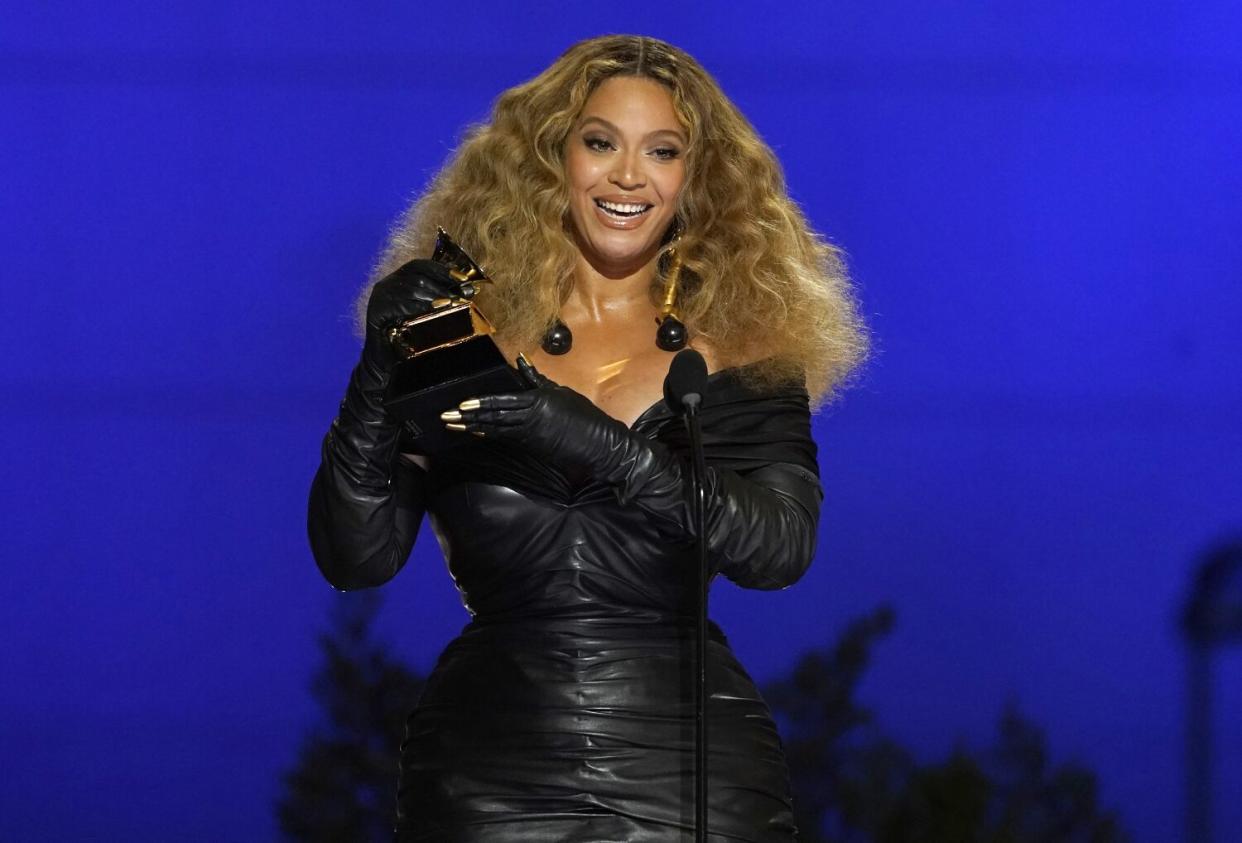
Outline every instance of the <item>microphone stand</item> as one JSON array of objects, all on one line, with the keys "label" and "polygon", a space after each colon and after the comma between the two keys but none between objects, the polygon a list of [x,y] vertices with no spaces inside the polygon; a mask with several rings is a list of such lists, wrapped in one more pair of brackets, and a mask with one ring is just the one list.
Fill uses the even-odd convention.
[{"label": "microphone stand", "polygon": [[692,518],[697,550],[697,582],[698,590],[695,651],[695,765],[696,843],[706,843],[708,826],[707,748],[708,730],[706,711],[706,670],[707,614],[709,579],[706,528],[706,503],[704,483],[706,475],[706,468],[698,410],[701,398],[699,394],[692,393],[684,397],[685,413],[684,418],[692,452],[691,489],[694,504]]}]

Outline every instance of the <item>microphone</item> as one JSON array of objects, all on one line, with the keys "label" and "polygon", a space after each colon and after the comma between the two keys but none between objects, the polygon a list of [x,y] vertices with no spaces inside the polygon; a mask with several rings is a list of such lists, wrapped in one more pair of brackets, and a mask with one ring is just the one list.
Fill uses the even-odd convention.
[{"label": "microphone", "polygon": [[706,362],[699,352],[687,347],[675,355],[664,383],[664,399],[667,406],[676,415],[692,414],[696,412],[706,391],[708,378]]},{"label": "microphone", "polygon": [[688,434],[691,456],[689,478],[694,505],[691,513],[697,560],[697,611],[692,684],[694,691],[695,727],[695,843],[706,843],[708,836],[708,749],[706,666],[708,590],[710,579],[705,533],[706,517],[705,481],[706,467],[698,410],[707,389],[708,374],[705,360],[699,352],[687,347],[675,355],[664,383],[664,402],[674,414],[682,417]]}]

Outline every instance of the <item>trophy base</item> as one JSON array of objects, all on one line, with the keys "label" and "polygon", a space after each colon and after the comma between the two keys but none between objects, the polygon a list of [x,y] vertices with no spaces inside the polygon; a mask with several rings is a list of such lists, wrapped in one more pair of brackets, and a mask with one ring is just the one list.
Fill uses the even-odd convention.
[{"label": "trophy base", "polygon": [[488,335],[477,335],[461,342],[427,351],[397,364],[391,374],[384,405],[389,414],[402,423],[416,450],[425,454],[432,454],[473,440],[470,434],[446,430],[439,416],[442,412],[454,408],[464,399],[493,393],[518,391],[528,388],[516,369],[508,365],[494,341]]}]

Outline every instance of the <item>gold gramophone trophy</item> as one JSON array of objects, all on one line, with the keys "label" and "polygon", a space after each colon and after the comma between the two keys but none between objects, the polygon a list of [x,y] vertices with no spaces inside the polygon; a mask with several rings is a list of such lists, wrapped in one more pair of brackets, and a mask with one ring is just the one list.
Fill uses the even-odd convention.
[{"label": "gold gramophone trophy", "polygon": [[389,339],[399,359],[391,373],[384,403],[389,414],[402,422],[417,449],[428,454],[472,439],[445,430],[439,414],[469,397],[528,388],[515,369],[508,364],[491,336],[494,328],[469,298],[475,285],[492,281],[443,229],[439,229],[432,259],[448,268],[451,276],[462,285],[462,296],[438,300],[429,313],[405,320],[389,330]]}]

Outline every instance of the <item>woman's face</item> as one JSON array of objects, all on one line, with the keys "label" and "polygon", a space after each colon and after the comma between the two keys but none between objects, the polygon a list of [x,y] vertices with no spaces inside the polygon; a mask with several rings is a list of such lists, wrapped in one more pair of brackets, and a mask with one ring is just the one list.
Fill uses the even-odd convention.
[{"label": "woman's face", "polygon": [[656,81],[637,77],[613,77],[601,83],[587,101],[568,139],[565,159],[570,193],[569,210],[578,247],[596,270],[611,277],[625,277],[638,271],[655,257],[677,210],[678,197],[685,181],[686,134],[676,115],[669,91]]}]

